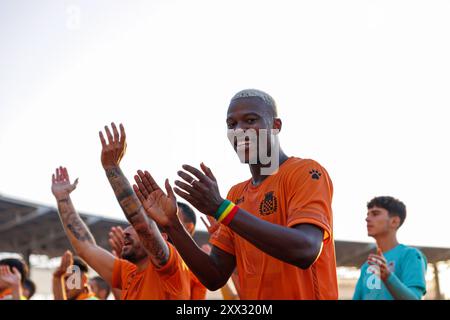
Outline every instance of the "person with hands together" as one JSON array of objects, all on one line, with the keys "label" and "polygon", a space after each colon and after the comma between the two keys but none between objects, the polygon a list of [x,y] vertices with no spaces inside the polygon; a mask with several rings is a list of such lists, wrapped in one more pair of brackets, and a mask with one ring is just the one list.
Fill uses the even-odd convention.
[{"label": "person with hands together", "polygon": [[66,274],[70,274],[68,270],[73,264],[73,255],[68,249],[61,258],[60,264],[57,269],[53,273],[53,282],[52,287],[54,298],[54,300],[67,300],[66,286],[65,284],[66,278]]},{"label": "person with hands together", "polygon": [[361,273],[356,285],[353,300],[420,300],[426,293],[426,282],[425,278],[427,265],[427,259],[420,250],[399,243],[396,235],[406,218],[406,207],[404,203],[390,196],[382,196],[374,198],[367,203],[367,213],[366,222],[368,235],[376,240],[377,249],[376,253],[371,253],[361,268]]},{"label": "person with hands together", "polygon": [[120,134],[115,124],[111,122],[112,134],[109,127],[105,125],[105,130],[108,142],[104,138],[103,132],[99,132],[100,140],[102,145],[101,162],[109,182],[120,205],[127,219],[138,235],[143,246],[154,266],[158,268],[163,267],[167,262],[169,258],[169,248],[161,235],[155,222],[147,218],[141,205],[123,172],[120,167],[120,163],[125,154],[126,146],[126,135],[123,124],[120,124]]},{"label": "person with hands together", "polygon": [[[261,145],[260,133],[281,131],[281,121],[278,117],[275,103],[269,95],[259,90],[249,89],[237,93],[230,102],[226,120],[229,130],[252,131],[256,132],[257,141],[230,141],[238,155],[245,153],[244,162],[249,165],[252,178],[234,186],[225,199],[220,195],[218,183],[211,170],[204,163],[200,164],[200,170],[190,165],[184,165],[178,174],[181,179],[176,181],[174,191],[166,179],[165,186],[167,195],[162,196],[161,190],[155,187],[149,174],[135,188],[148,216],[155,220],[166,231],[188,266],[205,286],[213,291],[224,286],[237,266],[239,278],[241,299],[337,299],[338,295],[334,244],[332,227],[333,223],[331,204],[333,190],[331,181],[325,169],[313,160],[289,157],[283,151],[275,152],[276,148],[270,149],[276,141],[277,135],[272,132],[267,143],[271,163],[266,163],[252,151],[251,143]],[[202,213],[217,220],[221,225],[210,241],[213,245],[210,255],[200,249],[182,226],[177,215],[174,192]],[[272,163],[277,163],[279,167],[265,174]],[[165,199],[155,204],[161,196]]]},{"label": "person with hands together", "polygon": [[188,299],[190,294],[189,275],[184,269],[182,260],[177,251],[164,240],[154,221],[147,217],[139,201],[120,168],[120,162],[126,151],[126,135],[123,125],[119,125],[120,135],[115,124],[111,123],[112,131],[106,125],[105,129],[108,143],[101,132],[99,134],[102,147],[101,156],[101,163],[118,201],[127,219],[131,225],[124,230],[124,243],[120,259],[97,245],[89,230],[76,211],[71,201],[70,194],[77,186],[77,179],[72,185],[66,168],[59,167],[52,178],[52,191],[57,201],[59,214],[66,233],[76,253],[82,258],[113,288],[121,290],[121,299],[128,300],[163,299]]},{"label": "person with hands together", "polygon": [[[188,299],[190,294],[189,275],[177,250],[164,239],[158,227],[153,219],[147,217],[144,209],[120,167],[121,160],[125,154],[126,146],[126,134],[123,124],[119,125],[120,133],[115,123],[111,123],[111,129],[105,125],[106,140],[103,132],[98,132],[102,147],[101,162],[109,182],[124,213],[131,226],[124,230],[124,246],[122,250],[121,259],[115,259],[113,277],[113,288],[122,289],[122,299],[132,298],[141,299]],[[129,256],[130,250],[133,246],[137,247],[140,254],[137,260],[142,262],[138,265],[134,265],[129,258],[136,259],[137,257]]]},{"label": "person with hands together", "polygon": [[[167,178],[165,181],[166,194],[158,185],[148,171],[138,170],[135,180],[136,183],[133,188],[143,207],[149,218],[155,221],[165,234],[166,228],[171,221],[176,219],[179,223],[181,228],[191,237],[192,237],[194,233],[192,229],[190,229],[185,221],[183,210],[178,205],[172,189]],[[206,296],[206,289],[196,276],[186,267],[189,272],[191,290],[190,299],[197,300],[203,300]],[[167,235],[170,240],[173,244],[173,240]]]},{"label": "person with hands together", "polygon": [[55,300],[99,300],[89,286],[88,267],[85,262],[78,257],[74,257],[71,251],[67,250],[61,258],[60,266],[53,272],[53,284],[52,288]]},{"label": "person with hands together", "polygon": [[23,293],[22,282],[23,284],[22,276],[18,269],[12,265],[12,267],[6,263],[4,265],[0,260],[0,300],[27,300]]}]

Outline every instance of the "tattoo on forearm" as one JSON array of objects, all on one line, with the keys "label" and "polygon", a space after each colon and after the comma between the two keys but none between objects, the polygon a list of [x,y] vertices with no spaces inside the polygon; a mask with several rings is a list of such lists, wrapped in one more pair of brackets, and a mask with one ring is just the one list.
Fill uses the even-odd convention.
[{"label": "tattoo on forearm", "polygon": [[83,242],[96,243],[93,237],[89,231],[87,227],[76,212],[70,199],[63,199],[58,201],[58,208],[63,223],[76,239]]},{"label": "tattoo on forearm", "polygon": [[169,259],[169,248],[166,246],[162,246],[160,242],[155,237],[148,235],[147,235],[143,237],[143,242],[145,243],[145,247],[150,248],[152,248],[152,252],[153,254],[152,259],[157,266],[164,266],[167,262]]},{"label": "tattoo on forearm", "polygon": [[167,249],[167,253],[161,246],[158,246],[158,249],[155,255],[155,261],[156,259],[159,266],[163,266],[168,262],[169,258],[169,252]]},{"label": "tattoo on forearm", "polygon": [[93,244],[93,240],[92,236],[86,228],[83,223],[83,222],[75,218],[74,220],[73,218],[73,223],[69,223],[67,224],[67,228],[71,231],[75,238],[76,238],[80,241],[87,241]]},{"label": "tattoo on forearm", "polygon": [[135,194],[130,184],[124,175],[120,168],[112,168],[110,169],[106,169],[106,173],[108,180],[109,180],[117,199],[129,222],[133,225],[142,221],[145,217],[143,216],[144,212],[139,200]]},{"label": "tattoo on forearm", "polygon": [[139,235],[144,246],[148,251],[152,253],[152,259],[155,264],[159,266],[162,266],[166,264],[169,258],[169,252],[167,247],[161,237],[155,237],[155,231],[158,232],[156,225],[152,221],[153,227],[148,223],[144,208],[135,194],[130,184],[119,167],[105,170],[108,179],[112,187],[118,201],[127,219],[132,225]]},{"label": "tattoo on forearm", "polygon": [[128,214],[128,218],[131,220],[134,220],[135,217],[139,215],[142,209],[142,206],[139,206],[137,210]]},{"label": "tattoo on forearm", "polygon": [[119,202],[133,196],[134,195],[134,191],[130,188],[127,188],[123,190],[120,190],[119,186],[118,189],[118,193],[117,191],[116,196]]}]

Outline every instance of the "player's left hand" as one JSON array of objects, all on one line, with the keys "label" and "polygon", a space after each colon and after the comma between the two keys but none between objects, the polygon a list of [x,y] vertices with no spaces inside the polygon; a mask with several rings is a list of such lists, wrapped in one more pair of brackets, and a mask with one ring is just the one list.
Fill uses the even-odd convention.
[{"label": "player's left hand", "polygon": [[178,187],[174,188],[175,193],[187,201],[203,214],[213,216],[224,200],[220,194],[216,179],[209,168],[201,162],[200,166],[202,171],[199,170],[189,165],[183,165],[182,168],[186,171],[178,171],[178,175],[185,181],[176,180],[174,184]]}]

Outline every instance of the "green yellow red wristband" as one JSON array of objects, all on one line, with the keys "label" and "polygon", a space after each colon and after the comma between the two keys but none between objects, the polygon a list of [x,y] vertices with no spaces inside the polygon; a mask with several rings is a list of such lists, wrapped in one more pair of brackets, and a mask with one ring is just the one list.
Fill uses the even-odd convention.
[{"label": "green yellow red wristband", "polygon": [[229,224],[233,219],[237,212],[238,212],[239,208],[237,205],[235,205],[228,215],[220,222],[225,225],[229,225]]},{"label": "green yellow red wristband", "polygon": [[214,216],[217,221],[227,225],[228,224],[229,224],[236,213],[238,211],[239,207],[237,206],[232,202],[228,200],[224,200],[217,211]]},{"label": "green yellow red wristband", "polygon": [[224,211],[225,211],[228,206],[230,205],[231,201],[225,199],[219,207],[214,215],[214,217],[216,220],[220,220],[219,219]]},{"label": "green yellow red wristband", "polygon": [[216,220],[219,222],[221,222],[231,211],[235,205],[231,201],[225,200],[229,203],[228,204],[225,208],[220,214],[219,218]]}]

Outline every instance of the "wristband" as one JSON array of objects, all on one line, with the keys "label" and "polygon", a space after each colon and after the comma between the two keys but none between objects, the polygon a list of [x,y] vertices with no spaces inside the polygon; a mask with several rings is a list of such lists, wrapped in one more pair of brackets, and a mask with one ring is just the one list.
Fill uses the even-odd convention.
[{"label": "wristband", "polygon": [[224,200],[218,209],[214,216],[217,221],[227,225],[229,224],[239,209],[239,207],[237,206],[232,202],[228,200]]}]

